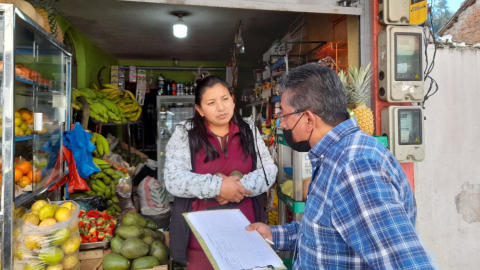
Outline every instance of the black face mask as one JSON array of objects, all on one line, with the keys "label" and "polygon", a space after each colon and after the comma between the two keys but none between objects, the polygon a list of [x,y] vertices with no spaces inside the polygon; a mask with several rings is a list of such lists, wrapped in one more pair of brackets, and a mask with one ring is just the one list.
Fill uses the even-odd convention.
[{"label": "black face mask", "polygon": [[306,152],[310,151],[311,147],[309,143],[309,140],[312,135],[313,131],[313,129],[308,140],[301,141],[297,142],[294,142],[292,133],[294,128],[295,128],[298,123],[303,116],[303,113],[302,115],[292,129],[288,130],[285,129],[283,132],[286,142],[292,149],[298,152]]}]

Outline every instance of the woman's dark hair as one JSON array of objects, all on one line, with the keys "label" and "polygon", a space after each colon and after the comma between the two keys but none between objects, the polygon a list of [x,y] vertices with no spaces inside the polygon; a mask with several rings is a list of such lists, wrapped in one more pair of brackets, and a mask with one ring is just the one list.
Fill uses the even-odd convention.
[{"label": "woman's dark hair", "polygon": [[[195,113],[194,117],[188,120],[192,125],[192,129],[188,131],[190,147],[192,151],[192,155],[198,153],[201,148],[205,149],[206,155],[204,162],[214,160],[220,156],[218,152],[208,139],[208,135],[204,118],[195,109]],[[245,161],[251,154],[255,155],[253,132],[250,127],[242,118],[235,108],[232,120],[239,128],[241,144],[245,155]],[[227,83],[217,76],[211,76],[207,73],[200,73],[197,77],[197,85],[195,91],[195,104],[200,107],[203,95],[207,88],[210,88],[217,84],[219,84],[229,89],[230,94],[232,95],[232,91],[229,87]]]}]

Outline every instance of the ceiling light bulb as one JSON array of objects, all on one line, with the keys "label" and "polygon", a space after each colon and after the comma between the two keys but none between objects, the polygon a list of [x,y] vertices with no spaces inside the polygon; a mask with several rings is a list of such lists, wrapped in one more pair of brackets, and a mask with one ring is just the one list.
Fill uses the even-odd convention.
[{"label": "ceiling light bulb", "polygon": [[179,15],[178,20],[173,26],[173,32],[175,37],[181,38],[185,38],[187,35],[188,28],[187,26],[182,19],[182,17],[183,16]]}]

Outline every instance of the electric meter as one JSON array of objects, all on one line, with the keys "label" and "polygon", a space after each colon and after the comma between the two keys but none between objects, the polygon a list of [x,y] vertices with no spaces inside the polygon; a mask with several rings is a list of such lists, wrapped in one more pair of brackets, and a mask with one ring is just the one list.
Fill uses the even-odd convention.
[{"label": "electric meter", "polygon": [[417,162],[422,161],[425,157],[423,114],[422,108],[417,106],[392,106],[381,111],[382,135],[388,137],[388,143],[390,150],[399,162]]},{"label": "electric meter", "polygon": [[391,102],[422,102],[424,97],[423,64],[424,60],[423,35],[423,28],[412,26],[408,27],[402,26],[387,26],[385,30],[380,33],[378,37],[378,58],[379,98]]},{"label": "electric meter", "polygon": [[427,19],[428,12],[426,0],[379,0],[379,18],[380,22],[389,25],[389,24],[398,25],[418,25],[424,23]]}]

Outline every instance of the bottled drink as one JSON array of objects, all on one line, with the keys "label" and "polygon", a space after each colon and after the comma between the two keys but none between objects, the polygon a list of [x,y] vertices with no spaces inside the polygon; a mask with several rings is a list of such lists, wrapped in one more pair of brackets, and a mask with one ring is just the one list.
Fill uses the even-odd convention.
[{"label": "bottled drink", "polygon": [[172,92],[171,85],[170,81],[167,81],[166,84],[166,89],[167,95],[172,95]]},{"label": "bottled drink", "polygon": [[159,84],[158,91],[158,95],[165,95],[164,91],[165,81],[163,77],[161,76],[159,76],[158,79],[158,86]]},{"label": "bottled drink", "polygon": [[177,85],[175,81],[173,81],[172,84],[172,95],[177,95]]}]

